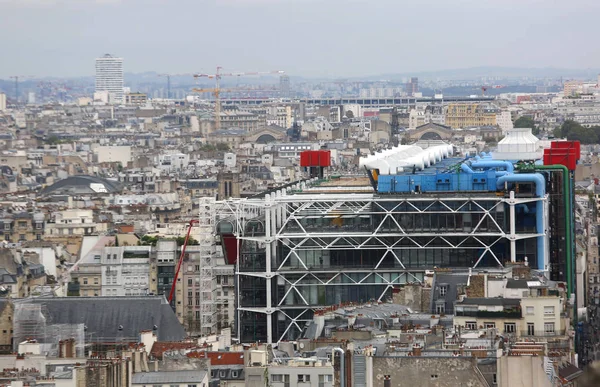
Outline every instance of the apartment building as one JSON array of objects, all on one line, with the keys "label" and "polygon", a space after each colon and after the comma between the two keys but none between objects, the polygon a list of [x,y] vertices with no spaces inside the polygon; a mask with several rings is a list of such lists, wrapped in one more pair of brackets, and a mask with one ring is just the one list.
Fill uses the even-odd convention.
[{"label": "apartment building", "polygon": [[518,338],[554,338],[568,340],[570,322],[564,289],[553,282],[533,279],[509,279],[494,277],[486,278],[488,292],[486,297],[468,297],[456,302],[454,306],[454,325],[464,327],[465,330],[473,330],[494,328],[503,334]]},{"label": "apartment building", "polygon": [[45,231],[45,235],[50,236],[86,235],[95,234],[97,225],[94,220],[93,214],[93,210],[81,209],[69,209],[51,213],[51,219],[46,224]]},{"label": "apartment building", "polygon": [[492,126],[497,124],[497,117],[498,109],[487,104],[473,103],[449,103],[446,112],[445,125],[449,126],[453,129],[456,129],[469,127]]},{"label": "apartment building", "polygon": [[251,387],[261,387],[266,385],[270,385],[274,387],[333,387],[334,383],[334,368],[332,363],[327,357],[321,358],[314,356],[282,360],[281,362],[268,362],[268,351],[261,349],[249,350],[245,371],[246,377],[246,386]]},{"label": "apartment building", "polygon": [[26,211],[18,212],[10,210],[5,210],[0,216],[2,217],[0,221],[0,239],[13,243],[38,240],[42,240],[45,230],[45,217],[43,213],[37,212],[30,212]]},{"label": "apartment building", "polygon": [[145,295],[150,293],[150,260],[151,246],[109,246],[104,248],[101,256],[102,276],[102,296],[126,296]]}]

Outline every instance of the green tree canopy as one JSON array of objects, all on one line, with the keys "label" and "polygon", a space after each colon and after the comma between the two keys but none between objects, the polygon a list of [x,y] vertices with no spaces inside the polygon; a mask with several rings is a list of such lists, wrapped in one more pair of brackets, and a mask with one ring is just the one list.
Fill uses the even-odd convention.
[{"label": "green tree canopy", "polygon": [[562,137],[568,140],[573,141],[579,141],[583,144],[595,144],[599,142],[600,134],[600,127],[584,127],[579,123],[575,121],[571,120],[566,120],[560,127],[554,130],[555,137]]},{"label": "green tree canopy", "polygon": [[228,151],[230,150],[230,146],[226,143],[219,143],[216,145],[216,149],[219,151]]},{"label": "green tree canopy", "polygon": [[535,135],[539,134],[539,127],[535,125],[535,123],[534,119],[528,116],[522,116],[515,120],[513,126],[516,128],[530,128],[532,129],[532,133]]}]

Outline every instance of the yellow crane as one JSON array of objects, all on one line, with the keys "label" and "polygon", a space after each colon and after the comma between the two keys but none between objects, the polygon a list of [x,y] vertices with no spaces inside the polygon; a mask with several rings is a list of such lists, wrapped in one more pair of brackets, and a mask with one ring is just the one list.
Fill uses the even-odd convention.
[{"label": "yellow crane", "polygon": [[279,70],[275,71],[259,72],[243,72],[225,73],[221,73],[222,67],[217,67],[215,74],[194,74],[195,79],[206,78],[215,80],[215,87],[208,89],[192,89],[196,92],[212,92],[215,98],[215,127],[218,131],[221,127],[221,121],[220,117],[221,109],[221,103],[220,96],[221,92],[230,91],[239,91],[241,90],[223,89],[220,88],[220,81],[222,77],[234,77],[275,74],[284,74],[284,71]]}]

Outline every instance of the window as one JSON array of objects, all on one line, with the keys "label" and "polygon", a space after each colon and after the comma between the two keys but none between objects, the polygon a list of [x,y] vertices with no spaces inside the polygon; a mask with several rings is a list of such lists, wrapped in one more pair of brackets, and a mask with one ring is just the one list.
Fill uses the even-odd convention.
[{"label": "window", "polygon": [[487,328],[495,328],[495,323],[493,322],[484,322],[484,327]]},{"label": "window", "polygon": [[231,375],[232,378],[237,378],[238,376],[238,371],[232,370]]},{"label": "window", "polygon": [[515,333],[516,331],[516,323],[504,323],[504,332],[507,333]]},{"label": "window", "polygon": [[445,302],[441,302],[437,301],[436,304],[436,314],[444,314],[445,312]]},{"label": "window", "polygon": [[333,381],[333,375],[323,374],[325,375],[319,375],[319,387],[324,387],[325,385],[325,383],[332,383]]},{"label": "window", "polygon": [[555,329],[554,322],[549,322],[551,323],[546,322],[548,323],[544,323],[544,332],[547,333],[554,333],[555,331]]},{"label": "window", "polygon": [[529,315],[533,315],[534,313],[534,307],[532,306],[526,306],[526,314]]},{"label": "window", "polygon": [[553,306],[544,306],[544,315],[554,315],[555,313],[555,307]]},{"label": "window", "polygon": [[286,374],[285,375],[281,374],[273,374],[272,377],[272,381],[275,382],[281,383],[285,383],[289,385],[290,381],[290,376]]},{"label": "window", "polygon": [[26,235],[24,234],[20,234],[19,236],[19,240],[22,241],[26,240]]},{"label": "window", "polygon": [[527,335],[532,336],[536,335],[535,334],[535,332],[534,323],[527,323]]},{"label": "window", "polygon": [[117,258],[117,254],[113,254],[113,260],[116,260]]},{"label": "window", "polygon": [[438,374],[432,374],[431,377],[432,380],[434,380],[438,379]]},{"label": "window", "polygon": [[193,285],[193,281],[190,277],[190,279],[188,279],[188,286],[192,286]]},{"label": "window", "polygon": [[440,289],[440,296],[442,296],[442,297],[446,295],[447,291],[447,286],[445,285],[441,285],[439,291]]},{"label": "window", "polygon": [[493,384],[497,384],[497,375],[495,372],[492,376],[493,382]]},{"label": "window", "polygon": [[310,375],[306,374],[299,374],[298,377],[298,383],[305,382],[310,382]]},{"label": "window", "polygon": [[98,277],[94,277],[94,284],[97,285],[98,285],[99,282]]},{"label": "window", "polygon": [[465,324],[465,329],[470,330],[477,330],[477,322],[475,321],[467,321]]},{"label": "window", "polygon": [[83,284],[87,285],[88,283],[88,279],[89,278],[85,277],[83,279]]}]

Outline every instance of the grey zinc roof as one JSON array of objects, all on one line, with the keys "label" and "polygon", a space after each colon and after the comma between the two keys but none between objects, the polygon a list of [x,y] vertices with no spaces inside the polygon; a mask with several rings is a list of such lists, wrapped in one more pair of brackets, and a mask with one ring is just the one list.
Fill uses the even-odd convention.
[{"label": "grey zinc roof", "polygon": [[77,175],[75,176],[71,176],[61,180],[49,186],[44,188],[41,192],[42,195],[59,194],[78,194],[95,193],[90,187],[90,184],[103,184],[108,193],[122,192],[122,185],[118,182],[105,179],[94,176],[82,175]]},{"label": "grey zinc roof", "polygon": [[521,300],[517,298],[518,299],[498,298],[466,298],[462,301],[457,303],[457,305],[497,305],[516,306],[520,305]]},{"label": "grey zinc roof", "polygon": [[[436,301],[442,299],[446,301],[445,306],[445,314],[454,314],[454,302],[457,298],[458,294],[458,286],[460,285],[467,284],[468,280],[468,273],[461,274],[451,273],[435,273],[432,288],[430,302],[430,313],[436,313]],[[442,284],[446,285],[446,292],[445,296],[441,296],[439,285]]]},{"label": "grey zinc roof", "polygon": [[528,284],[528,280],[522,279],[516,280],[512,279],[508,279],[506,284],[506,288],[519,289],[525,289],[529,288]]},{"label": "grey zinc roof", "polygon": [[83,324],[87,327],[86,334],[90,335],[89,340],[108,340],[112,338],[137,338],[142,330],[152,330],[155,324],[157,328],[158,341],[180,341],[186,337],[185,331],[177,319],[175,314],[163,296],[128,296],[124,297],[76,297],[42,298],[15,300],[15,311],[20,303],[43,303],[47,319],[53,324]]},{"label": "grey zinc roof", "polygon": [[133,374],[133,384],[158,384],[181,383],[201,383],[206,377],[207,371],[187,370],[185,371],[170,371],[148,372],[137,373]]}]

